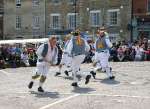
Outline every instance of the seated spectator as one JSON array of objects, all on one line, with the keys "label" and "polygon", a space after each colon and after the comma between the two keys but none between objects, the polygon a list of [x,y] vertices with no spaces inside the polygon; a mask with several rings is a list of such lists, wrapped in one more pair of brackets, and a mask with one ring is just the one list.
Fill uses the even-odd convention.
[{"label": "seated spectator", "polygon": [[117,51],[117,56],[120,62],[122,62],[125,56],[124,57],[124,52],[122,46],[120,46]]},{"label": "seated spectator", "polygon": [[16,67],[20,67],[21,63],[21,59],[20,55],[16,54],[15,57],[15,61]]},{"label": "seated spectator", "polygon": [[132,60],[131,53],[131,49],[128,47],[127,47],[124,53],[125,56],[123,61],[131,61]]},{"label": "seated spectator", "polygon": [[146,57],[147,59],[145,60],[150,61],[150,46],[147,47],[149,48],[145,51]]},{"label": "seated spectator", "polygon": [[5,67],[5,61],[2,55],[1,49],[0,51],[0,69],[4,69]]},{"label": "seated spectator", "polygon": [[115,62],[119,61],[117,55],[117,49],[114,45],[110,51],[110,60],[114,61]]},{"label": "seated spectator", "polygon": [[132,46],[130,54],[131,60],[132,61],[134,61],[136,53],[134,46],[133,48]]},{"label": "seated spectator", "polygon": [[15,55],[11,54],[9,54],[7,62],[8,62],[9,67],[14,68],[16,68],[16,60],[15,62],[16,58],[15,60]]},{"label": "seated spectator", "polygon": [[21,65],[25,67],[28,66],[29,66],[28,57],[28,56],[27,52],[24,51],[21,55]]},{"label": "seated spectator", "polygon": [[30,50],[29,54],[28,58],[29,56],[29,65],[32,66],[36,66],[37,60],[37,56],[35,52],[35,50]]}]

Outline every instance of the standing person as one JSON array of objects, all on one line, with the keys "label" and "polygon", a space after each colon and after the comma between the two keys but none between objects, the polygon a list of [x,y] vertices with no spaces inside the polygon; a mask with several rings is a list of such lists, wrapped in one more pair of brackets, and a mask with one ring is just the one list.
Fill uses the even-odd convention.
[{"label": "standing person", "polygon": [[35,79],[38,79],[40,77],[39,81],[39,85],[38,90],[40,92],[44,92],[44,91],[42,87],[44,82],[45,82],[47,74],[49,70],[49,66],[56,64],[57,62],[58,48],[57,50],[56,43],[57,41],[55,36],[51,36],[49,39],[49,41],[47,43],[43,44],[38,48],[36,53],[37,53],[38,58],[36,70],[36,75],[35,73],[32,77],[32,81],[29,83],[28,88],[31,89],[33,85]]},{"label": "standing person", "polygon": [[135,48],[135,61],[142,61],[142,58],[144,54],[144,50],[143,47],[144,49],[144,44],[142,45],[137,45]]},{"label": "standing person", "polygon": [[112,46],[111,42],[110,42],[108,34],[106,36],[104,29],[102,28],[100,28],[99,33],[99,35],[95,43],[95,51],[96,49],[95,54],[95,62],[94,62],[96,65],[95,71],[91,73],[91,74],[95,73],[96,74],[95,72],[100,69],[102,69],[103,72],[104,70],[107,74],[109,78],[109,79],[113,79],[116,77],[114,76],[113,75],[111,71],[111,67],[109,66],[109,62],[108,62],[110,54],[109,53],[109,48],[113,47]]},{"label": "standing person", "polygon": [[69,41],[69,43],[67,47],[67,49],[66,49],[70,56],[72,56],[72,62],[71,66],[72,66],[73,79],[73,83],[71,85],[75,87],[78,87],[78,84],[79,78],[84,77],[85,77],[85,84],[88,84],[91,77],[91,75],[89,74],[83,74],[83,71],[81,74],[80,70],[81,72],[80,67],[81,63],[83,62],[85,57],[85,53],[89,51],[90,49],[90,48],[86,41],[82,38],[81,37],[79,33],[79,32],[76,31],[74,34],[73,38]]},{"label": "standing person", "polygon": [[71,38],[71,35],[70,34],[66,36],[64,42],[65,40],[65,44],[62,56],[62,59],[59,66],[59,72],[56,72],[55,76],[57,76],[61,74],[62,68],[64,64],[67,68],[64,72],[68,77],[69,75],[70,70],[71,72],[71,63],[72,57],[69,56],[67,51],[66,50],[66,49]]}]

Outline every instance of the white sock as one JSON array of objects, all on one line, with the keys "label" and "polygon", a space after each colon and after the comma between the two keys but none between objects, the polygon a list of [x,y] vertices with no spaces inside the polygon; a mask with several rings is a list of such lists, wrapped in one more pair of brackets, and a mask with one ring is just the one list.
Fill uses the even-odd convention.
[{"label": "white sock", "polygon": [[43,83],[39,82],[39,87],[42,87],[43,85]]}]

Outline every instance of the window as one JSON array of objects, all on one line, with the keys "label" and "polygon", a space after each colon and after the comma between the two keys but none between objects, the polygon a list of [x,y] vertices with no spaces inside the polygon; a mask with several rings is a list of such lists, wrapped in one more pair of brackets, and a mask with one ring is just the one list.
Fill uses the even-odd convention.
[{"label": "window", "polygon": [[21,0],[16,0],[16,7],[19,7],[17,8],[21,7]]},{"label": "window", "polygon": [[150,12],[150,0],[148,0],[148,12]]},{"label": "window", "polygon": [[[78,26],[78,13],[74,14],[76,13],[68,13],[67,17],[68,29],[76,29],[74,28]],[[75,19],[76,16],[76,21]]]},{"label": "window", "polygon": [[59,4],[60,4],[60,0],[52,0],[52,3],[56,5]]},{"label": "window", "polygon": [[16,29],[21,29],[21,16],[16,16]]},{"label": "window", "polygon": [[119,24],[119,9],[114,9],[112,10],[108,10],[108,24],[111,26],[118,26]]},{"label": "window", "polygon": [[50,20],[51,26],[49,26],[53,29],[60,29],[60,25],[61,27],[60,22],[60,14],[51,14],[51,16]]},{"label": "window", "polygon": [[69,4],[76,4],[74,3],[78,0],[69,0]]},{"label": "window", "polygon": [[39,29],[40,27],[40,17],[38,16],[33,16],[33,29]]},{"label": "window", "polygon": [[32,0],[33,7],[41,5],[40,4],[40,0]]},{"label": "window", "polygon": [[90,23],[92,27],[99,27],[101,22],[100,23],[101,18],[101,14],[100,16],[101,11],[100,10],[96,10],[94,11],[90,11]]}]

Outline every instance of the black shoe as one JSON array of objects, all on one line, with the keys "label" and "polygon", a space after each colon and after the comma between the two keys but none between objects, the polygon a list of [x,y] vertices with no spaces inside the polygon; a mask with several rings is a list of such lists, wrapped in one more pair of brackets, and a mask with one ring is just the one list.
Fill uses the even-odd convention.
[{"label": "black shoe", "polygon": [[44,92],[43,88],[41,87],[39,87],[38,90],[38,92]]},{"label": "black shoe", "polygon": [[91,77],[91,75],[87,75],[86,78],[85,84],[88,84]]},{"label": "black shoe", "polygon": [[90,72],[90,73],[93,77],[95,80],[96,73],[93,71]]},{"label": "black shoe", "polygon": [[66,76],[69,76],[69,74],[67,70],[64,71],[64,72]]},{"label": "black shoe", "polygon": [[31,81],[28,86],[29,89],[31,89],[33,85],[33,81]]},{"label": "black shoe", "polygon": [[108,78],[112,80],[115,79],[115,76],[111,76],[113,77],[110,77]]},{"label": "black shoe", "polygon": [[78,87],[78,84],[75,82],[71,84],[71,86],[76,87]]},{"label": "black shoe", "polygon": [[58,76],[62,74],[60,72],[56,72],[55,76]]}]

